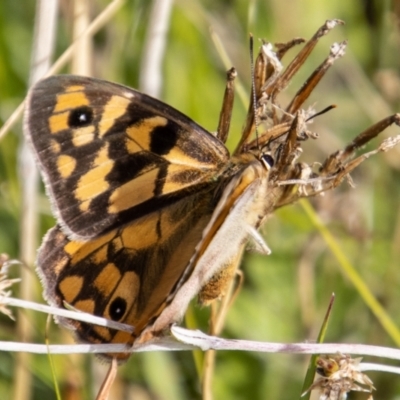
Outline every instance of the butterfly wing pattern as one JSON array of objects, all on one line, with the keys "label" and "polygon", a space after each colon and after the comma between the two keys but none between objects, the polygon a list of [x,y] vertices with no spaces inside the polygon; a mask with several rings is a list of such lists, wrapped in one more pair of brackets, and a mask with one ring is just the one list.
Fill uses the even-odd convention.
[{"label": "butterfly wing pattern", "polygon": [[211,180],[215,180],[229,157],[227,150],[216,138],[182,114],[170,107],[137,91],[112,83],[91,78],[74,76],[55,76],[42,81],[33,88],[28,100],[26,127],[38,159],[55,214],[69,236],[79,239],[91,238],[174,202],[192,192],[197,192]]}]

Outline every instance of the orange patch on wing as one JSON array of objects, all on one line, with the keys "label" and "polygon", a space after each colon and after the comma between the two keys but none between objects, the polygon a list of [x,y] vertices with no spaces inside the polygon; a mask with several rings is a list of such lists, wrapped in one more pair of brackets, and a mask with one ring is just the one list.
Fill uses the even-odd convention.
[{"label": "orange patch on wing", "polygon": [[119,298],[123,298],[126,302],[126,308],[125,315],[121,316],[120,321],[125,323],[129,323],[129,320],[125,318],[128,312],[130,316],[133,314],[136,307],[136,301],[139,293],[140,287],[140,278],[134,271],[130,271],[125,273],[122,277],[118,286],[115,290],[113,296],[110,300],[104,316],[106,318],[112,319],[109,312],[109,306],[113,303],[114,299]]},{"label": "orange patch on wing", "polygon": [[159,239],[157,233],[157,226],[159,219],[158,213],[154,213],[142,218],[134,223],[129,225],[122,230],[121,235],[122,242],[125,247],[136,251],[141,249],[145,249],[156,244]]},{"label": "orange patch on wing", "polygon": [[61,147],[59,143],[55,140],[51,139],[50,142],[50,146],[53,153],[58,154],[61,152]]},{"label": "orange patch on wing", "polygon": [[83,91],[77,91],[75,92],[70,92],[59,94],[56,99],[56,104],[54,108],[54,112],[60,112],[76,108],[82,106],[91,104]]},{"label": "orange patch on wing", "polygon": [[[113,338],[112,343],[118,343],[127,344],[128,346],[132,345],[135,338],[136,337],[127,332],[123,331],[118,331]],[[125,353],[118,353],[114,354],[117,358],[121,360],[126,359],[130,357],[131,353],[127,352]]]},{"label": "orange patch on wing", "polygon": [[70,255],[71,259],[71,263],[74,265],[86,258],[90,255],[96,252],[93,257],[96,257],[99,249],[103,246],[107,244],[112,240],[115,235],[115,230],[108,233],[90,241],[86,242],[71,241],[64,246],[64,251]]},{"label": "orange patch on wing", "polygon": [[72,141],[74,145],[74,146],[79,147],[87,144],[92,142],[95,136],[95,128],[92,124],[88,126],[79,128],[73,130],[72,135]]},{"label": "orange patch on wing", "polygon": [[76,198],[81,201],[80,208],[83,211],[87,211],[90,205],[92,199],[109,189],[109,184],[105,178],[112,169],[114,165],[114,161],[108,157],[108,144],[107,144],[101,148],[96,157],[90,170],[79,179],[76,190],[73,192]]},{"label": "orange patch on wing", "polygon": [[59,288],[66,302],[71,304],[79,294],[83,286],[84,280],[81,276],[80,276],[74,275],[76,276],[70,276],[63,279],[59,284]]},{"label": "orange patch on wing", "polygon": [[55,134],[63,130],[65,130],[69,128],[68,124],[69,112],[62,112],[64,113],[57,114],[50,116],[49,121],[49,127],[51,134]]},{"label": "orange patch on wing", "polygon": [[88,300],[80,300],[73,304],[73,307],[81,311],[93,314],[95,309],[95,304],[94,300],[86,299]]},{"label": "orange patch on wing", "polygon": [[68,255],[72,256],[76,254],[85,244],[84,242],[70,241],[64,246],[64,250]]},{"label": "orange patch on wing", "polygon": [[76,159],[70,156],[66,155],[60,155],[57,159],[57,169],[60,174],[62,178],[67,178],[72,174],[75,169],[77,163]]},{"label": "orange patch on wing", "polygon": [[176,165],[181,165],[184,169],[184,167],[194,169],[216,169],[216,165],[212,163],[204,163],[192,157],[188,154],[183,151],[177,146],[175,146],[165,155],[162,156],[170,162]]},{"label": "orange patch on wing", "polygon": [[113,192],[110,197],[108,209],[109,213],[118,213],[150,199],[154,196],[155,184],[159,171],[157,167],[138,176],[117,188]]},{"label": "orange patch on wing", "polygon": [[99,290],[104,297],[108,297],[111,295],[121,278],[121,274],[118,268],[112,263],[108,263],[102,270],[96,278],[94,282],[94,286]]},{"label": "orange patch on wing", "polygon": [[115,122],[116,119],[123,115],[126,111],[130,103],[130,100],[124,97],[113,95],[110,99],[104,108],[99,125],[99,136],[103,137]]},{"label": "orange patch on wing", "polygon": [[91,257],[91,262],[95,264],[100,264],[104,263],[107,259],[108,255],[108,244],[107,246],[101,245],[101,248],[100,246]]},{"label": "orange patch on wing", "polygon": [[[53,272],[58,276],[65,268],[69,261],[67,257],[62,257],[62,258],[53,262],[50,267],[52,271]],[[47,269],[42,266],[40,266],[43,270]],[[47,268],[49,268],[48,266]]]},{"label": "orange patch on wing", "polygon": [[110,342],[112,338],[109,328],[104,327],[100,326],[93,326],[93,330],[97,333],[96,334],[102,338],[104,342]]},{"label": "orange patch on wing", "polygon": [[[166,194],[175,192],[183,189],[183,188],[191,186],[195,184],[209,179],[210,175],[208,174],[200,174],[198,169],[188,168],[179,165],[173,164],[168,165],[168,172],[163,183],[162,190],[162,194]],[[186,181],[182,181],[179,176],[179,175],[186,171],[187,177]],[[191,179],[188,179],[189,174],[191,169],[193,171]]]},{"label": "orange patch on wing", "polygon": [[155,128],[160,127],[166,126],[168,122],[166,118],[159,116],[150,118],[144,119],[133,125],[129,127],[126,131],[128,138],[126,144],[128,152],[133,153],[144,150],[149,151],[150,149],[151,138],[151,134]]}]

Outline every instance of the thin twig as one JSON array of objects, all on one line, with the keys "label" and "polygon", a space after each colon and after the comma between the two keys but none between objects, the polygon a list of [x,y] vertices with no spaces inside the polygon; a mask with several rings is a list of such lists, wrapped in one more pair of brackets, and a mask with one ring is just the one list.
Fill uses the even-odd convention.
[{"label": "thin twig", "polygon": [[137,344],[130,348],[125,344],[97,344],[53,345],[0,341],[0,351],[23,352],[29,352],[39,354],[50,354],[93,353],[109,353],[163,351],[191,351],[199,348],[204,351],[212,349],[217,350],[243,351],[273,353],[298,354],[346,354],[379,357],[396,360],[400,360],[400,350],[396,348],[356,344],[326,343],[286,343],[264,342],[221,338],[205,334],[199,331],[190,330],[174,325],[171,330],[175,338],[169,337],[156,338],[143,344]]},{"label": "thin twig", "polygon": [[0,296],[0,304],[22,308],[41,312],[51,314],[58,317],[66,318],[83,321],[87,323],[103,326],[127,332],[133,332],[133,326],[121,323],[80,311],[76,311],[57,307],[50,306],[29,301],[8,297]]}]

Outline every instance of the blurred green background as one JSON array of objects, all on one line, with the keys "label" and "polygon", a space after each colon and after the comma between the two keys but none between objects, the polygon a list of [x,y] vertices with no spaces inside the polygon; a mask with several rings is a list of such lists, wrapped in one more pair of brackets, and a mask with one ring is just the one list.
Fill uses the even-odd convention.
[{"label": "blurred green background", "polygon": [[[347,22],[323,38],[301,71],[281,97],[284,106],[306,78],[326,57],[333,41],[349,40],[346,56],[335,64],[307,102],[318,110],[335,103],[338,108],[318,118],[312,127],[320,136],[319,140],[306,144],[303,160],[322,162],[328,154],[338,149],[371,124],[399,110],[400,85],[399,64],[400,43],[399,26],[400,5],[398,1],[361,0],[334,2],[311,0],[256,0],[252,1],[206,0],[176,0],[173,6],[163,62],[162,99],[186,114],[210,131],[216,131],[225,82],[225,68],[211,38],[210,30],[218,34],[247,91],[250,87],[250,65],[248,53],[249,31],[258,39],[274,42],[285,42],[299,36],[308,39],[327,19],[338,18]],[[270,218],[263,231],[273,254],[268,257],[250,253],[243,259],[244,285],[228,316],[222,336],[261,341],[290,342],[315,341],[332,291],[337,295],[326,341],[391,346],[396,346],[371,313],[347,278],[341,274],[336,260],[298,204],[280,210]],[[400,149],[368,159],[352,176],[357,187],[353,190],[345,181],[339,189],[311,201],[315,208],[374,294],[395,322],[399,324],[400,185],[399,181]],[[213,384],[214,399],[299,399],[308,360],[306,356],[233,352],[218,352]],[[201,399],[200,384],[192,353],[165,353],[135,354],[120,370],[112,399]],[[140,65],[152,1],[128,1],[94,38],[92,65],[94,76],[138,88]],[[0,125],[4,122],[24,98],[27,90],[35,13],[35,1],[1,0],[0,5]],[[0,141],[0,252],[19,258],[21,198],[17,162],[22,129],[19,123]],[[104,375],[105,368],[91,356],[71,356],[54,356],[55,368],[63,399],[92,399]],[[55,399],[50,365],[46,356],[33,356],[25,367],[34,375],[30,399]],[[0,352],[0,399],[12,399],[15,382],[16,354]],[[71,1],[60,1],[55,58],[71,43]],[[371,373],[379,399],[400,399],[400,378],[386,374]],[[243,125],[247,106],[237,96],[228,146],[232,149]],[[27,312],[33,342],[44,343],[46,316]],[[41,189],[39,208],[41,225],[38,240],[54,223],[47,198]],[[15,322],[0,314],[0,340],[17,340]],[[53,324],[51,331],[51,343],[71,342],[69,332]],[[207,330],[207,308],[195,311],[199,329]],[[90,16],[95,17],[109,2],[101,0],[92,0]],[[40,282],[34,276],[36,300],[42,302]],[[20,266],[11,268],[12,277],[20,276]],[[366,399],[365,395],[352,393],[348,399]],[[293,49],[282,61],[287,62],[297,52]],[[390,128],[383,136],[398,133],[398,128]],[[17,284],[12,294],[19,296]]]}]

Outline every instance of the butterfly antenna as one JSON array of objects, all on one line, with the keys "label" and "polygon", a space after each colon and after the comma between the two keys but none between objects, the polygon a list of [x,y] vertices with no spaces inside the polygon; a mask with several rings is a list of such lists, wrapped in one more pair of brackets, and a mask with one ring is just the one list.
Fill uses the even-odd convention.
[{"label": "butterfly antenna", "polygon": [[255,81],[254,60],[254,49],[253,36],[250,32],[250,44],[249,42],[250,48],[250,58],[251,78],[252,88],[253,106],[254,118],[255,128],[256,140],[257,148],[259,148],[258,137],[258,127],[259,123],[257,113],[257,101],[256,94]]}]

